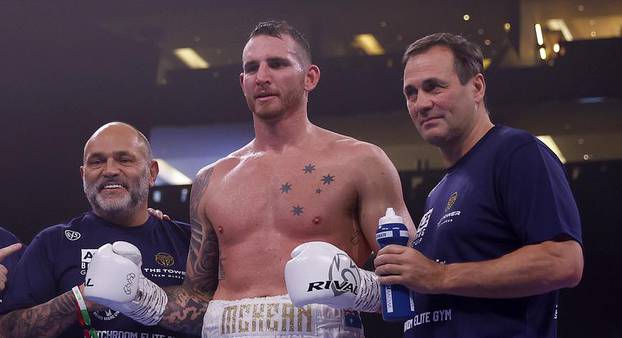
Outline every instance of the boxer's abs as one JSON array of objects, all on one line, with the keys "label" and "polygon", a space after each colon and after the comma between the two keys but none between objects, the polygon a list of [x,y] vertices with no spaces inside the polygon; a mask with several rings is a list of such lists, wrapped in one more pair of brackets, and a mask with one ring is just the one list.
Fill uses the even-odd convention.
[{"label": "boxer's abs", "polygon": [[279,246],[272,243],[267,243],[261,247],[254,245],[250,245],[247,247],[241,246],[228,250],[224,248],[222,257],[222,271],[217,290],[214,299],[231,300],[245,298],[269,296],[279,295],[287,293],[284,281],[284,266],[288,259],[290,250],[282,249],[290,245]]}]

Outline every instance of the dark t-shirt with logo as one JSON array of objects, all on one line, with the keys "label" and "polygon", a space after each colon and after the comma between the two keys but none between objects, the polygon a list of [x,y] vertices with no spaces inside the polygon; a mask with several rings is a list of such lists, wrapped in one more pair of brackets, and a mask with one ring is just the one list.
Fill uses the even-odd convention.
[{"label": "dark t-shirt with logo", "polygon": [[[448,170],[442,180],[429,194],[424,215],[421,220],[413,246],[427,257],[443,264],[488,260],[498,258],[523,246],[557,238],[570,238],[582,243],[579,214],[562,165],[548,147],[527,132],[498,125],[488,132],[461,160]],[[556,337],[556,327],[558,291],[529,297],[506,299],[490,299],[444,295],[414,294],[415,317],[405,322],[405,337]]]},{"label": "dark t-shirt with logo", "polygon": [[[142,255],[142,268],[144,276],[161,286],[179,285],[183,282],[190,238],[190,226],[186,223],[159,220],[151,215],[144,225],[137,227],[124,227],[112,224],[100,218],[90,211],[65,223],[49,227],[38,234],[25,251],[16,271],[16,286],[12,288],[6,298],[7,304],[10,309],[26,308],[46,302],[55,297],[70,290],[74,286],[83,283],[88,266],[93,254],[101,245],[118,241],[127,241],[138,247]],[[107,309],[90,313],[93,327],[98,331],[98,337],[127,337],[152,338],[189,337],[156,326],[150,327],[144,326],[115,311]],[[77,322],[58,337],[83,337],[83,331]]]}]

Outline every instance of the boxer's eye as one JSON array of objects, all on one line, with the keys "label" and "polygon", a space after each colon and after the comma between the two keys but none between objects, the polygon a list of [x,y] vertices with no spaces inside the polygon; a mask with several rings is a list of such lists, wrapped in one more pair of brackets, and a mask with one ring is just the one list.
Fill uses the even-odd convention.
[{"label": "boxer's eye", "polygon": [[275,59],[270,59],[268,62],[269,67],[275,69],[281,68],[285,67],[289,65],[289,63],[288,61],[284,59],[277,58]]}]

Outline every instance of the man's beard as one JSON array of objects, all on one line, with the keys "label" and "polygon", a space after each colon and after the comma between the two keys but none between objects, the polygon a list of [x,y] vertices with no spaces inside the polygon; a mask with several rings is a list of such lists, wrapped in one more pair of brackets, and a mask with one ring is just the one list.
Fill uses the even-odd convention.
[{"label": "man's beard", "polygon": [[299,87],[280,94],[279,98],[281,106],[277,108],[272,108],[272,110],[264,110],[258,113],[258,104],[256,100],[251,100],[247,99],[247,104],[250,110],[259,118],[266,121],[277,120],[279,119],[291,110],[298,108],[302,103],[305,91],[303,87],[304,83],[301,83]]},{"label": "man's beard", "polygon": [[[141,204],[148,198],[149,188],[149,171],[147,167],[146,173],[137,180],[133,182],[121,182],[110,180],[102,180],[87,186],[87,183],[83,180],[84,191],[89,202],[94,210],[99,215],[104,217],[115,218],[119,216],[132,214],[140,204]],[[105,183],[117,183],[126,187],[128,194],[124,194],[120,197],[106,198],[100,194],[99,187]]]}]

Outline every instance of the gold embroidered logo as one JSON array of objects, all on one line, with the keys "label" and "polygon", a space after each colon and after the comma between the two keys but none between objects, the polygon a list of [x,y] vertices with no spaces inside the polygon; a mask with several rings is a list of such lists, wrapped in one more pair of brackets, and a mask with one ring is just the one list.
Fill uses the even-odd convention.
[{"label": "gold embroidered logo", "polygon": [[456,201],[459,193],[455,192],[451,194],[448,200],[447,205],[445,209],[445,212],[448,212],[452,208]]},{"label": "gold embroidered logo", "polygon": [[173,256],[167,253],[160,252],[155,255],[155,261],[159,264],[166,267],[172,266],[175,262]]},{"label": "gold embroidered logo", "polygon": [[312,310],[310,304],[303,307],[295,307],[290,303],[274,303],[243,304],[227,306],[223,309],[221,318],[220,329],[221,335],[227,336],[241,333],[247,335],[252,333],[256,334],[262,332],[272,333],[279,335],[278,333],[286,333],[298,335],[306,335],[310,333],[315,336],[315,322]]}]

